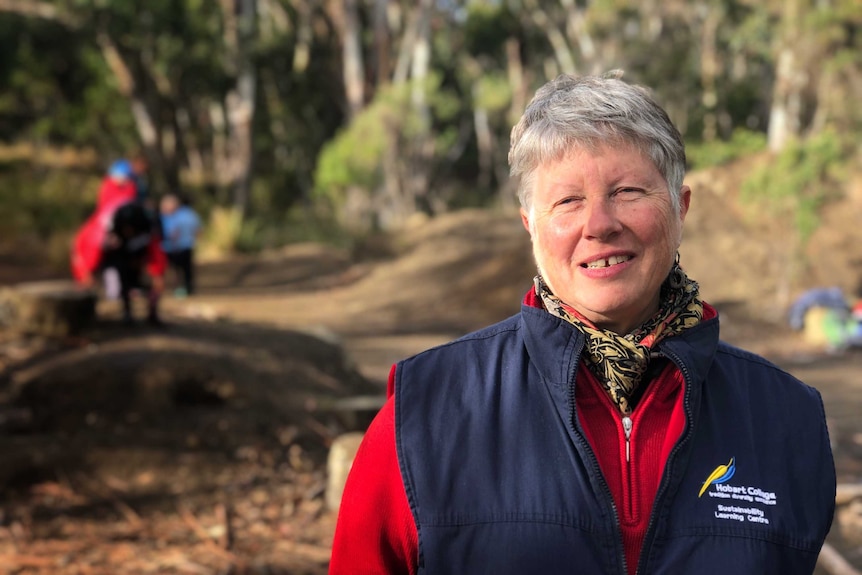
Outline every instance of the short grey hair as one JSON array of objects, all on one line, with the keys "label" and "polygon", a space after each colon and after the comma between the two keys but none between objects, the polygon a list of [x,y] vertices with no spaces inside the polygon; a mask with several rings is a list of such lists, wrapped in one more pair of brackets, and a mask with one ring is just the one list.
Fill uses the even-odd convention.
[{"label": "short grey hair", "polygon": [[508,156],[511,177],[518,178],[518,195],[522,207],[529,211],[531,206],[535,171],[542,164],[559,160],[575,148],[595,149],[604,144],[628,144],[640,149],[655,165],[666,181],[675,210],[679,208],[680,192],[685,173],[686,160],[683,139],[663,108],[656,103],[644,87],[621,81],[622,72],[616,70],[602,76],[582,76],[562,75],[544,85],[537,91],[520,120],[511,131],[510,148]]}]

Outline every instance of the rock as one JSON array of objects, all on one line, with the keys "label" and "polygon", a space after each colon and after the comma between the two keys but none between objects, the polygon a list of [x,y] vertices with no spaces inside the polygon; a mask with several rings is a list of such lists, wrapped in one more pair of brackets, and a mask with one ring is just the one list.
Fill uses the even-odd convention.
[{"label": "rock", "polygon": [[345,484],[354,459],[364,435],[362,432],[351,432],[339,436],[335,439],[330,447],[327,464],[328,479],[325,497],[327,508],[334,512],[339,509]]},{"label": "rock", "polygon": [[840,506],[849,504],[850,503],[857,499],[862,500],[862,483],[839,483],[836,487],[836,505]]},{"label": "rock", "polygon": [[817,560],[817,566],[833,575],[860,575],[860,572],[855,569],[838,551],[827,542],[823,545]]},{"label": "rock", "polygon": [[59,280],[17,284],[0,290],[0,324],[9,329],[25,333],[42,335],[52,337],[62,337],[79,332],[94,319],[96,308],[96,294],[93,290],[85,289],[70,281]]},{"label": "rock", "polygon": [[321,402],[320,409],[336,414],[339,421],[348,429],[354,430],[367,428],[373,418],[383,406],[387,399],[385,394],[375,394],[350,397]]},{"label": "rock", "polygon": [[862,500],[855,499],[848,504],[840,507],[836,512],[836,520],[839,526],[842,537],[847,541],[854,545],[858,545],[862,544]]}]

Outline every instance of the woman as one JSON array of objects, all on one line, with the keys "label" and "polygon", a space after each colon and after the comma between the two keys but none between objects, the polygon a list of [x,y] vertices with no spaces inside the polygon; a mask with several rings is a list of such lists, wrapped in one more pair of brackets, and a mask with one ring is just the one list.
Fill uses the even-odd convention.
[{"label": "woman", "polygon": [[512,175],[519,178],[522,222],[531,236],[538,273],[518,316],[396,364],[389,379],[390,398],[367,432],[344,492],[329,573],[575,574],[810,574],[832,521],[836,479],[820,394],[760,357],[719,342],[717,312],[699,298],[698,287],[680,268],[677,253],[692,192],[684,183],[685,155],[681,135],[646,91],[613,77],[562,77],[540,88],[513,132],[509,157]]}]

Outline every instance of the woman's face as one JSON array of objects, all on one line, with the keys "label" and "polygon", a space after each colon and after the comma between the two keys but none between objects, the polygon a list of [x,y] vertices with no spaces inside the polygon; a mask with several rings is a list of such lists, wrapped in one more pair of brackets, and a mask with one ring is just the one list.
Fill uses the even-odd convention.
[{"label": "woman's face", "polygon": [[521,210],[522,219],[532,239],[534,256],[540,273],[553,293],[598,326],[622,334],[629,333],[658,310],[660,288],[672,265],[681,239],[683,222],[690,203],[690,187],[681,186],[679,210],[674,210],[667,184],[651,160],[633,146],[603,146],[594,151],[578,148],[560,160],[539,166],[535,173],[531,211]]}]

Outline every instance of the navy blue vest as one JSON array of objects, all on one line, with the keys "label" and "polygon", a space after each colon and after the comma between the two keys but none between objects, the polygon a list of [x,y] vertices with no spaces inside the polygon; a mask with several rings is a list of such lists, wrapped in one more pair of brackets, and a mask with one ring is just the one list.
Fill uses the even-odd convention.
[{"label": "navy blue vest", "polygon": [[[584,337],[569,324],[539,309],[524,307],[520,315],[399,363],[396,374],[396,445],[405,489],[418,529],[420,573],[437,575],[626,574],[626,567],[613,499],[574,413],[574,388]],[[835,474],[820,394],[761,358],[719,342],[717,318],[661,343],[659,350],[680,368],[686,381],[684,402],[687,424],[665,467],[638,566],[638,574],[699,575],[809,575],[831,524],[835,498]]]}]

